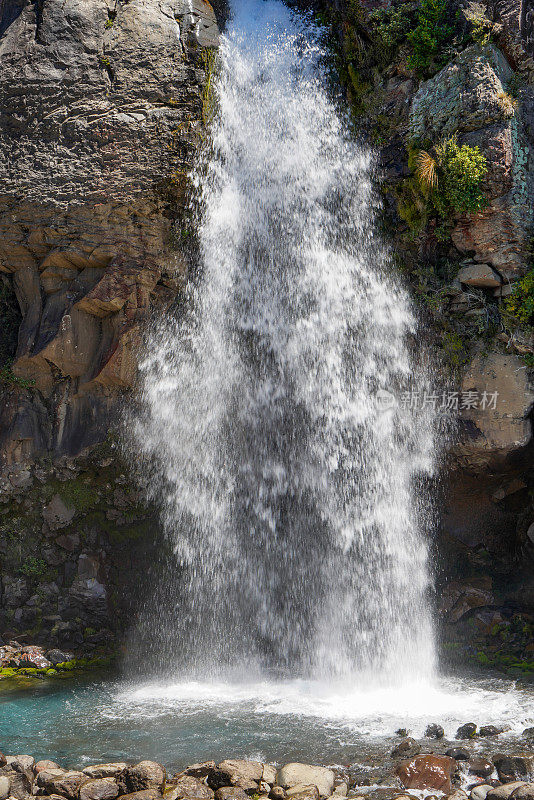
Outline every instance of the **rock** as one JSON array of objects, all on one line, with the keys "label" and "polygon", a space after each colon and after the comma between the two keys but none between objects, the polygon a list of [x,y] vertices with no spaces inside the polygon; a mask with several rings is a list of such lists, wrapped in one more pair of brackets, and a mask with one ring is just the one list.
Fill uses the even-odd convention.
[{"label": "rock", "polygon": [[[35,765],[35,761],[33,757],[28,755],[18,755],[7,758],[7,765],[19,772],[32,772]],[[26,664],[21,658],[21,666],[26,666]]]},{"label": "rock", "polygon": [[64,771],[58,764],[52,761],[46,760],[41,760],[36,763],[34,767],[35,774],[37,774],[43,771],[56,770]]},{"label": "rock", "polygon": [[0,800],[5,800],[9,797],[10,793],[10,782],[8,777],[4,776],[0,776]]},{"label": "rock", "polygon": [[468,770],[470,774],[483,778],[489,778],[494,771],[494,767],[493,763],[482,757],[475,757],[469,761]]},{"label": "rock", "polygon": [[472,739],[476,737],[477,729],[477,725],[474,723],[466,723],[458,728],[455,737],[457,739],[463,740],[466,739]]},{"label": "rock", "polygon": [[496,754],[493,759],[496,768],[500,779],[503,783],[509,783],[513,781],[528,781],[533,771],[534,765],[534,756],[528,755],[509,756],[501,754]]},{"label": "rock", "polygon": [[79,800],[112,800],[118,796],[119,792],[119,788],[115,780],[111,777],[105,777],[86,780],[80,787],[79,792]]},{"label": "rock", "polygon": [[87,780],[87,776],[82,772],[78,771],[44,770],[37,775],[36,780],[37,785],[43,788],[50,794],[58,794],[71,800],[77,800],[79,788]]},{"label": "rock", "polygon": [[272,765],[268,764],[263,764],[262,780],[272,786],[276,781],[276,776],[277,772],[276,768]]},{"label": "rock", "polygon": [[127,794],[121,796],[121,800],[161,800],[162,795],[160,791],[152,788],[153,789],[148,789],[142,790]]},{"label": "rock", "polygon": [[319,791],[316,785],[304,785],[298,784],[286,790],[286,797],[295,800],[319,800]]},{"label": "rock", "polygon": [[470,752],[466,749],[461,747],[455,747],[447,750],[446,753],[447,756],[456,760],[457,761],[468,761],[471,756]]},{"label": "rock", "polygon": [[[100,778],[116,777],[128,767],[128,764],[124,762],[113,762],[111,763],[106,763],[88,766],[83,769],[84,774],[93,779]],[[58,653],[61,651],[53,651]]]},{"label": "rock", "polygon": [[451,792],[447,794],[445,800],[468,800],[468,795],[463,789],[457,788]]},{"label": "rock", "polygon": [[299,784],[304,785],[315,785],[317,788],[321,797],[328,797],[333,793],[335,776],[333,771],[324,767],[320,767],[299,763],[290,763],[285,765],[278,771],[276,780],[278,784],[287,790]]},{"label": "rock", "polygon": [[186,768],[183,772],[178,774],[174,777],[178,778],[182,775],[188,775],[200,779],[206,778],[210,773],[210,772],[214,770],[216,765],[214,761],[210,761],[201,763],[197,764],[194,764]]},{"label": "rock", "polygon": [[524,737],[528,739],[534,739],[534,727],[530,727],[525,729],[524,730],[522,734],[523,736]]},{"label": "rock", "polygon": [[512,781],[498,787],[492,787],[486,796],[486,800],[507,800],[517,788],[526,784],[522,781]]},{"label": "rock", "polygon": [[395,773],[405,788],[410,789],[433,789],[447,793],[451,791],[451,778],[456,766],[455,760],[447,756],[429,754],[417,756],[409,760],[404,761],[397,765]]},{"label": "rock", "polygon": [[[165,781],[165,770],[161,765],[153,761],[145,760],[133,766],[126,767],[118,776],[118,782],[121,794],[129,794],[147,789],[153,789],[162,792]],[[139,800],[147,800],[140,797]]]},{"label": "rock", "polygon": [[17,800],[27,800],[31,796],[32,788],[32,782],[33,774],[29,771],[18,771],[11,768],[8,763],[2,770],[2,775],[8,778],[10,786],[9,787],[9,794]]},{"label": "rock", "polygon": [[282,800],[286,797],[286,793],[284,789],[280,786],[274,785],[269,793],[269,797],[273,800]]},{"label": "rock", "polygon": [[246,791],[256,791],[263,774],[263,766],[260,762],[256,762],[241,760],[226,760],[217,765],[217,767],[208,774],[207,781],[208,785],[214,790],[226,786],[235,786],[241,788]]},{"label": "rock", "polygon": [[485,784],[475,786],[471,791],[470,796],[471,800],[486,800],[486,797],[489,791],[490,791],[494,788],[491,785]]},{"label": "rock", "polygon": [[5,755],[1,752],[0,753],[0,768],[4,767],[7,763],[7,760]]},{"label": "rock", "polygon": [[171,793],[166,795],[166,800],[180,800],[183,798],[191,798],[191,800],[210,800],[214,797],[214,793],[212,789],[195,777],[189,775],[185,775],[175,780]]},{"label": "rock", "polygon": [[43,517],[52,532],[53,531],[68,526],[73,519],[75,514],[75,508],[68,508],[59,494],[55,494],[50,502],[43,510]]},{"label": "rock", "polygon": [[427,726],[425,733],[425,738],[439,739],[437,740],[441,739],[445,736],[443,727],[436,723],[432,723]]},{"label": "rock", "polygon": [[420,745],[412,738],[409,737],[402,740],[399,744],[395,746],[391,752],[391,756],[394,758],[409,758],[419,754],[421,750]]},{"label": "rock", "polygon": [[460,282],[467,285],[486,288],[495,288],[501,286],[502,280],[496,271],[488,264],[479,264],[473,263],[460,269],[457,277]]},{"label": "rock", "polygon": [[224,786],[217,789],[214,796],[216,800],[249,800],[249,798],[245,791],[239,787]]},{"label": "rock", "polygon": [[479,731],[479,735],[482,737],[490,737],[499,735],[505,731],[505,728],[492,725],[488,725],[486,726],[482,726]]},{"label": "rock", "polygon": [[515,800],[534,800],[534,783],[528,783],[515,789],[511,796]]},{"label": "rock", "polygon": [[335,785],[335,788],[332,796],[339,797],[337,796],[346,797],[349,789],[349,784],[345,781],[341,781],[340,783]]}]

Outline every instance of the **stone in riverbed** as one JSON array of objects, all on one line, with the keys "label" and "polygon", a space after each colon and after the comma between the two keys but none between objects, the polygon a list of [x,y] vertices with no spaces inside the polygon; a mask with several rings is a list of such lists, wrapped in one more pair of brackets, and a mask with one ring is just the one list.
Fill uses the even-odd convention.
[{"label": "stone in riverbed", "polygon": [[128,764],[124,762],[114,762],[108,763],[87,766],[81,771],[90,778],[101,778],[116,777],[128,767]]},{"label": "stone in riverbed", "polygon": [[162,796],[161,792],[157,789],[152,788],[138,791],[121,796],[121,800],[161,800]]},{"label": "stone in riverbed", "polygon": [[215,769],[216,766],[214,761],[205,762],[191,765],[184,770],[180,773],[177,773],[174,777],[176,778],[182,775],[186,775],[194,777],[198,779],[202,779],[207,777],[211,771]]},{"label": "stone in riverbed", "polygon": [[493,763],[482,757],[476,757],[470,760],[468,767],[469,774],[471,774],[483,778],[489,778],[494,771],[494,767]]},{"label": "stone in riverbed", "polygon": [[284,789],[280,786],[273,786],[270,791],[269,796],[272,800],[282,800],[286,797],[286,793]]},{"label": "stone in riverbed", "polygon": [[249,800],[248,796],[242,788],[233,786],[224,786],[226,787],[221,787],[215,791],[215,800]]},{"label": "stone in riverbed", "polygon": [[233,786],[238,787],[246,791],[256,792],[263,775],[263,766],[260,762],[241,760],[234,760],[228,759],[218,764],[216,768],[209,773],[207,778],[207,782],[210,787],[215,790],[225,786]]},{"label": "stone in riverbed", "polygon": [[[444,800],[468,800],[468,795],[463,789],[457,788],[445,796]],[[427,798],[424,799],[427,800]]]},{"label": "stone in riverbed", "polygon": [[87,776],[81,771],[73,771],[49,770],[40,772],[36,779],[37,785],[43,788],[50,794],[54,793],[73,800],[77,800],[79,788],[87,780]]},{"label": "stone in riverbed", "polygon": [[292,800],[319,800],[319,791],[316,785],[305,785],[297,784],[286,791],[286,797]]},{"label": "stone in riverbed", "polygon": [[476,738],[477,729],[477,725],[474,723],[466,723],[458,728],[456,733],[455,738],[460,740],[471,739]]},{"label": "stone in riverbed", "polygon": [[447,756],[428,754],[419,756],[402,762],[397,766],[395,773],[405,788],[412,789],[433,789],[447,793],[451,791],[451,777],[456,768],[455,760]]},{"label": "stone in riverbed", "polygon": [[440,739],[444,738],[444,730],[442,726],[436,723],[432,723],[427,726],[425,733],[425,738]]},{"label": "stone in riverbed", "polygon": [[129,794],[141,791],[147,789],[155,789],[162,793],[166,775],[165,770],[160,764],[148,760],[144,760],[135,765],[126,768],[119,774],[118,779],[119,788],[121,794]]},{"label": "stone in riverbed", "polygon": [[455,747],[447,750],[445,755],[458,761],[465,761],[469,760],[471,756],[470,752],[466,749],[461,747]]},{"label": "stone in riverbed", "polygon": [[0,800],[6,800],[10,793],[10,779],[6,776],[0,776]]},{"label": "stone in riverbed", "polygon": [[56,770],[62,770],[62,768],[56,763],[52,761],[48,760],[41,760],[36,763],[34,767],[34,773],[38,774],[43,771]]},{"label": "stone in riverbed", "polygon": [[528,783],[515,789],[511,796],[515,800],[534,800],[534,783]]},{"label": "stone in riverbed", "polygon": [[46,652],[46,657],[54,667],[55,666],[60,663],[63,663],[71,660],[74,658],[74,654],[69,652],[58,650],[60,649],[53,649]]},{"label": "stone in riverbed", "polygon": [[531,775],[534,771],[534,756],[528,754],[513,756],[509,756],[502,754],[496,754],[493,758],[498,774],[500,780],[505,784],[514,781],[528,781]]},{"label": "stone in riverbed", "polygon": [[333,771],[328,768],[293,762],[283,766],[278,772],[276,780],[278,785],[282,786],[286,790],[297,785],[315,785],[317,788],[321,797],[328,797],[332,794],[334,787],[335,776]]},{"label": "stone in riverbed", "polygon": [[391,752],[391,756],[394,758],[404,758],[404,759],[413,757],[419,754],[421,750],[420,745],[412,738],[409,737],[402,740],[399,744],[395,746]]},{"label": "stone in riverbed", "polygon": [[113,800],[119,795],[119,788],[115,780],[111,777],[105,777],[103,778],[97,778],[86,780],[81,786],[79,790],[79,800]]},{"label": "stone in riverbed", "polygon": [[508,800],[514,791],[520,787],[525,785],[525,781],[513,781],[498,787],[494,787],[486,794],[486,800]]},{"label": "stone in riverbed", "polygon": [[528,739],[533,740],[534,740],[534,727],[531,727],[524,729],[522,736]]},{"label": "stone in riverbed", "polygon": [[273,765],[269,764],[264,764],[262,774],[262,780],[271,786],[273,786],[276,781],[276,777],[277,771]]},{"label": "stone in riverbed", "polygon": [[213,790],[204,783],[191,776],[185,775],[173,780],[171,791],[165,794],[166,800],[182,800],[182,798],[187,798],[191,800],[211,800],[214,796]]},{"label": "stone in riverbed", "polygon": [[483,737],[497,736],[504,732],[505,728],[492,725],[488,725],[486,726],[482,726],[479,731],[479,735]]},{"label": "stone in riverbed", "polygon": [[491,791],[493,787],[487,784],[484,784],[473,787],[470,793],[470,800],[486,800],[486,797],[489,791]]}]

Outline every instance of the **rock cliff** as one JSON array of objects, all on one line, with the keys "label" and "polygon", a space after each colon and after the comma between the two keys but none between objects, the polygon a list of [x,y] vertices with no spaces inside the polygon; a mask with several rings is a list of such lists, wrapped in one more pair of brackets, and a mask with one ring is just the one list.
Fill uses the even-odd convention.
[{"label": "rock cliff", "polygon": [[117,422],[119,408],[135,384],[144,332],[153,312],[161,313],[174,299],[188,269],[188,175],[202,141],[214,51],[219,41],[215,13],[207,0],[130,0],[124,2],[101,0],[2,0],[0,7],[0,245],[0,473],[0,631],[30,632],[33,639],[88,649],[107,642],[134,611],[140,595],[132,590],[157,542],[157,517],[142,502],[110,447],[109,428]]}]

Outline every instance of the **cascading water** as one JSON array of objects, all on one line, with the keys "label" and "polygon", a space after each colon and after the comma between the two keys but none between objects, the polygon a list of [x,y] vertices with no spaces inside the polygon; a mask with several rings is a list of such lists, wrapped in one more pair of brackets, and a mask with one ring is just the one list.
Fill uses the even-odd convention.
[{"label": "cascading water", "polygon": [[426,542],[428,526],[418,488],[422,475],[433,470],[435,422],[431,405],[413,410],[402,394],[428,386],[425,371],[416,364],[407,342],[415,327],[407,297],[389,275],[387,254],[375,232],[375,206],[371,183],[372,155],[353,142],[327,91],[319,30],[276,0],[236,0],[228,32],[222,39],[218,85],[219,112],[213,126],[213,157],[197,177],[202,202],[199,278],[191,284],[186,310],[178,321],[161,323],[152,338],[142,368],[144,387],[141,410],[131,426],[135,444],[151,467],[150,489],[162,506],[164,523],[175,553],[160,580],[160,590],[148,605],[137,638],[146,649],[142,662],[155,653],[161,671],[213,678],[234,671],[322,678],[353,676],[389,683],[432,676],[434,655],[431,620],[426,597],[429,582]]}]

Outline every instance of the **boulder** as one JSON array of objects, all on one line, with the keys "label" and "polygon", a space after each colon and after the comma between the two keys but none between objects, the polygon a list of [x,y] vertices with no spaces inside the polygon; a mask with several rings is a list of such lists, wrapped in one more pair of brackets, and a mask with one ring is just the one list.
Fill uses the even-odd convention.
[{"label": "boulder", "polygon": [[128,767],[128,764],[124,762],[113,762],[109,763],[106,763],[88,766],[83,769],[84,774],[93,779],[100,778],[109,778],[116,777]]},{"label": "boulder", "polygon": [[522,736],[530,740],[534,740],[534,727],[530,727],[523,730]]},{"label": "boulder", "polygon": [[433,723],[428,725],[425,731],[425,738],[439,739],[438,740],[443,738],[445,734],[442,726],[435,723]]},{"label": "boulder", "polygon": [[216,800],[249,800],[249,797],[243,789],[239,787],[235,786],[225,786],[217,789],[214,796]]},{"label": "boulder", "polygon": [[104,777],[100,778],[94,778],[87,780],[80,786],[79,793],[79,800],[112,800],[118,796],[119,792],[119,787],[115,780],[111,777]]},{"label": "boulder", "polygon": [[161,800],[163,794],[157,789],[152,788],[134,792],[127,794],[121,796],[121,800]]},{"label": "boulder", "polygon": [[48,760],[41,760],[36,763],[34,767],[34,772],[37,774],[43,771],[56,770],[63,771],[61,767],[56,763],[52,761]]},{"label": "boulder", "polygon": [[409,737],[404,739],[392,749],[391,754],[392,758],[409,758],[419,754],[421,750],[421,748],[417,741]]},{"label": "boulder", "polygon": [[262,774],[262,780],[271,786],[275,784],[277,771],[273,765],[269,764],[264,764]]},{"label": "boulder", "polygon": [[214,793],[212,789],[200,780],[190,775],[184,775],[172,780],[173,786],[171,792],[166,795],[166,800],[180,800],[183,798],[189,798],[192,800],[210,800],[214,797]]},{"label": "boulder", "polygon": [[319,800],[320,795],[317,786],[313,785],[304,785],[298,784],[286,790],[286,797],[295,800]]},{"label": "boulder", "polygon": [[494,770],[494,766],[492,762],[482,757],[475,757],[469,761],[468,768],[469,774],[475,775],[482,778],[489,778]]},{"label": "boulder", "polygon": [[287,790],[299,784],[304,786],[315,785],[321,797],[328,797],[332,794],[334,787],[335,776],[333,771],[327,768],[298,763],[290,763],[285,765],[278,771],[276,780],[278,785]]},{"label": "boulder", "polygon": [[162,792],[164,786],[166,774],[164,768],[159,764],[153,761],[145,760],[135,765],[126,767],[118,776],[117,778],[121,794],[130,794],[147,789],[152,789]]},{"label": "boulder", "polygon": [[466,432],[455,450],[467,467],[475,471],[488,466],[501,467],[512,455],[526,446],[532,439],[532,427],[529,415],[534,405],[534,390],[523,362],[517,355],[494,352],[487,355],[477,353],[466,368],[462,382],[461,418]]},{"label": "boulder", "polygon": [[493,757],[494,763],[501,781],[506,784],[515,781],[528,781],[533,773],[534,769],[534,756],[528,754],[512,756],[502,754],[498,754]]},{"label": "boulder", "polygon": [[[53,666],[55,666],[60,663],[64,663],[73,659],[75,654],[57,649],[53,649],[46,652],[46,658],[50,661]],[[104,777],[102,776],[93,776],[96,777]]]},{"label": "boulder", "polygon": [[405,788],[410,789],[433,789],[447,793],[451,791],[451,778],[456,768],[455,760],[447,756],[431,754],[426,754],[404,761],[397,765],[395,773]]},{"label": "boulder", "polygon": [[471,739],[476,738],[477,729],[477,725],[474,723],[466,723],[458,728],[456,733],[455,738],[460,740]]},{"label": "boulder", "polygon": [[461,268],[457,276],[459,281],[463,284],[471,286],[486,288],[496,288],[501,286],[502,281],[498,273],[488,264],[481,264],[473,263]]},{"label": "boulder", "polygon": [[534,783],[528,783],[521,786],[514,790],[511,796],[515,800],[534,800]]},{"label": "boulder", "polygon": [[263,766],[260,762],[241,760],[225,760],[217,765],[217,767],[208,774],[207,782],[211,788],[215,790],[224,786],[233,786],[241,788],[246,791],[257,791],[263,772]]},{"label": "boulder", "polygon": [[471,789],[470,796],[471,800],[486,800],[487,794],[494,788],[490,785],[486,784],[481,784],[476,786]]},{"label": "boulder", "polygon": [[67,506],[59,494],[55,494],[47,506],[45,506],[42,513],[44,521],[46,522],[50,530],[54,531],[64,527],[68,526],[73,519],[75,514],[75,509]]},{"label": "boulder", "polygon": [[61,795],[72,800],[77,800],[79,788],[87,780],[87,776],[81,771],[75,771],[47,770],[39,773],[36,779],[38,785],[48,791],[49,794],[53,793]]},{"label": "boulder", "polygon": [[183,772],[178,774],[173,777],[177,778],[183,775],[188,775],[200,779],[206,778],[215,767],[216,766],[214,761],[209,761],[201,763],[197,764],[194,764],[186,768]]},{"label": "boulder", "polygon": [[7,759],[4,753],[0,752],[0,768],[4,767],[7,763]]},{"label": "boulder", "polygon": [[514,791],[526,783],[523,781],[513,781],[497,787],[492,787],[486,796],[486,800],[508,800]]},{"label": "boulder", "polygon": [[482,737],[490,737],[499,735],[505,731],[505,728],[492,725],[482,726],[479,730],[479,735]]},{"label": "boulder", "polygon": [[269,797],[273,800],[284,800],[286,796],[285,790],[280,786],[274,785],[269,793]]},{"label": "boulder", "polygon": [[10,793],[10,782],[8,776],[0,776],[0,800],[5,800],[9,797]]},{"label": "boulder", "polygon": [[[35,761],[33,757],[28,755],[7,756],[7,766],[19,772],[32,772],[35,765]],[[23,667],[27,664],[19,662]],[[27,666],[30,666],[29,662]]]},{"label": "boulder", "polygon": [[21,772],[13,769],[6,765],[2,770],[2,775],[9,779],[9,791],[10,795],[18,800],[28,800],[32,792],[32,780],[33,774],[29,771]]}]

